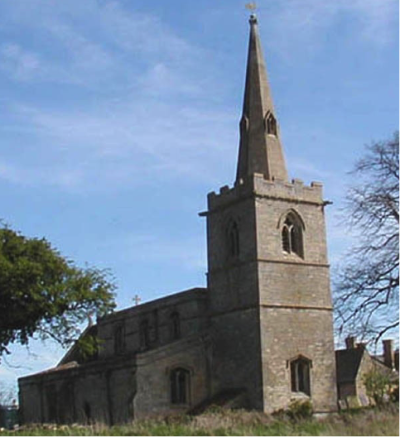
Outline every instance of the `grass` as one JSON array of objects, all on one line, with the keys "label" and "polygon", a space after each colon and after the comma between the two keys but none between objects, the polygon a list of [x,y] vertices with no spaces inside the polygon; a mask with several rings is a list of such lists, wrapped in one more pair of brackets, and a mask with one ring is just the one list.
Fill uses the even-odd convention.
[{"label": "grass", "polygon": [[201,415],[192,417],[187,416],[150,420],[142,420],[129,424],[110,427],[100,424],[89,426],[59,425],[27,426],[15,431],[0,431],[0,436],[17,436],[21,435],[38,436],[75,436],[96,435],[133,436],[137,435],[148,436],[152,435],[157,436],[171,435],[202,436],[252,435],[257,436],[301,436],[314,435],[337,436],[392,436],[399,435],[399,414],[397,404],[381,409],[368,409],[345,412],[329,416],[323,420],[311,419],[306,419],[294,421],[284,417],[277,418],[257,412],[235,411],[228,411],[224,410],[205,413]]}]

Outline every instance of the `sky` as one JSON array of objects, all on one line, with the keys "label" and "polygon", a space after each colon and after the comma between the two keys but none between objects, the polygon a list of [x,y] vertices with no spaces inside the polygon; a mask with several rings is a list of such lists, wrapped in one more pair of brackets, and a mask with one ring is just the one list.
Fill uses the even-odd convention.
[{"label": "sky", "polygon": [[[196,286],[206,286],[206,247],[205,220],[197,215],[206,209],[206,194],[232,182],[235,176],[249,28],[245,1],[229,0],[191,2],[180,0],[0,0],[0,217],[13,228],[30,237],[45,237],[65,256],[82,266],[109,268],[116,279],[118,308],[130,307],[136,294],[144,302]],[[290,177],[323,182],[325,198],[334,202],[327,210],[328,248],[333,271],[343,261],[352,239],[339,216],[347,186],[353,182],[348,173],[368,143],[389,138],[398,127],[399,64],[397,0],[258,0],[257,17]],[[55,366],[64,352],[53,343],[33,342],[30,348],[12,347],[12,354],[0,363],[0,382],[14,383],[17,377]]]}]

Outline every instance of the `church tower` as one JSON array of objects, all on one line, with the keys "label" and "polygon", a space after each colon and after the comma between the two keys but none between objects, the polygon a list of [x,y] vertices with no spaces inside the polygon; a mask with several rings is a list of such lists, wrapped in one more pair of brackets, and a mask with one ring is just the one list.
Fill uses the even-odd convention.
[{"label": "church tower", "polygon": [[287,407],[293,399],[310,400],[316,413],[336,410],[336,389],[331,296],[325,230],[324,203],[321,184],[314,182],[307,186],[297,179],[289,181],[281,142],[279,125],[274,108],[260,41],[256,16],[250,16],[250,32],[243,111],[240,123],[240,141],[236,180],[232,188],[226,186],[208,195],[207,228],[208,260],[208,285],[210,302],[212,355],[210,365],[212,377],[211,391],[214,395],[233,388],[245,390],[248,407],[268,412]]}]

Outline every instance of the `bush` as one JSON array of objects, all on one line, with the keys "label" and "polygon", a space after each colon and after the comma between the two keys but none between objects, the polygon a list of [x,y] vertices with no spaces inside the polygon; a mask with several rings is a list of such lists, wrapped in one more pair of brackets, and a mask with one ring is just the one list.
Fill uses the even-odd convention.
[{"label": "bush", "polygon": [[311,418],[313,414],[313,409],[311,401],[307,400],[293,400],[290,404],[287,413],[290,418],[294,420],[299,420],[304,419]]},{"label": "bush", "polygon": [[363,381],[365,386],[368,397],[372,400],[378,405],[382,405],[387,397],[389,397],[391,384],[389,376],[386,375],[380,372],[374,369],[365,374]]}]

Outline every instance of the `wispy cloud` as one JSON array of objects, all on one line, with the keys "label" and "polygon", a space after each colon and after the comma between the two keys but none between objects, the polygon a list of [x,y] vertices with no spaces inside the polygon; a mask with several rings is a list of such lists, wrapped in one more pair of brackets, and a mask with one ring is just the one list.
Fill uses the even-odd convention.
[{"label": "wispy cloud", "polygon": [[[159,62],[175,73],[193,67],[193,59],[189,54],[196,50],[197,57],[202,56],[200,47],[195,47],[180,37],[170,28],[153,16],[134,12],[113,1],[98,2],[93,0],[85,0],[84,4],[74,0],[67,2],[52,2],[51,6],[47,0],[34,0],[29,5],[18,0],[11,2],[3,2],[0,8],[3,17],[0,22],[4,22],[3,31],[8,39],[1,51],[3,56],[8,62],[8,71],[15,80],[39,79],[56,82],[78,84],[92,87],[114,79],[117,86],[134,84],[140,73],[150,71],[160,74]],[[25,39],[18,44],[14,41],[11,26],[22,27],[42,41],[36,52],[31,49],[32,41]]]},{"label": "wispy cloud", "polygon": [[[128,180],[132,183],[149,179],[159,178],[166,179],[189,174],[192,180],[212,180],[215,168],[220,166],[221,158],[226,151],[226,145],[236,144],[235,134],[230,127],[235,118],[231,115],[221,112],[202,112],[196,109],[150,102],[143,106],[140,100],[134,103],[123,102],[93,111],[51,111],[23,106],[15,106],[14,113],[29,127],[30,141],[34,140],[37,146],[25,152],[32,155],[32,159],[24,162],[5,162],[0,169],[0,176],[12,182],[28,184],[48,183],[63,186],[68,189],[74,189],[81,186],[87,189],[99,187],[102,181],[109,186],[118,186]],[[40,159],[35,158],[39,152]]]},{"label": "wispy cloud", "polygon": [[179,239],[180,238],[166,238],[165,235],[127,233],[119,236],[114,236],[112,241],[104,241],[102,244],[108,247],[111,245],[118,247],[122,254],[125,262],[142,262],[152,264],[156,264],[161,262],[165,265],[170,265],[175,267],[179,267],[191,270],[206,270],[206,255],[204,249],[204,242],[202,238]]},{"label": "wispy cloud", "polygon": [[[180,37],[157,18],[124,9],[118,2],[104,1],[72,2],[76,7],[57,2],[50,8],[46,0],[35,0],[36,9],[29,6],[25,10],[19,0],[12,5],[3,5],[3,18],[9,41],[0,47],[0,56],[7,60],[6,70],[11,80],[62,84],[51,89],[55,93],[47,103],[15,101],[6,107],[7,115],[24,127],[25,132],[11,138],[9,146],[21,149],[26,144],[35,144],[35,148],[25,151],[26,160],[4,157],[0,177],[13,183],[57,185],[69,190],[97,188],[102,180],[108,187],[117,186],[129,179],[133,183],[161,175],[166,178],[185,173],[202,180],[212,177],[211,168],[217,166],[224,143],[233,137],[226,128],[233,120],[223,107],[205,111],[199,107],[204,99],[214,100],[213,86],[208,86],[213,79],[208,74],[209,54]],[[34,51],[29,40],[13,41],[9,23],[25,27],[43,41]],[[76,96],[72,107],[60,104],[72,95]],[[7,128],[7,123],[3,123],[3,133]]]},{"label": "wispy cloud", "polygon": [[25,80],[37,74],[40,69],[40,63],[39,56],[35,53],[25,50],[15,43],[6,43],[1,45],[0,46],[0,68],[4,70],[18,80]]},{"label": "wispy cloud", "polygon": [[340,23],[343,28],[343,35],[347,35],[352,41],[357,40],[370,44],[372,48],[378,46],[383,46],[397,39],[398,2],[394,0],[325,0],[321,1],[309,0],[285,0],[266,6],[261,5],[261,10],[272,10],[273,16],[265,32],[271,36],[267,39],[271,50],[277,51],[284,57],[290,58],[294,51],[290,49],[301,44],[303,53],[314,51],[323,45],[332,28]]}]

